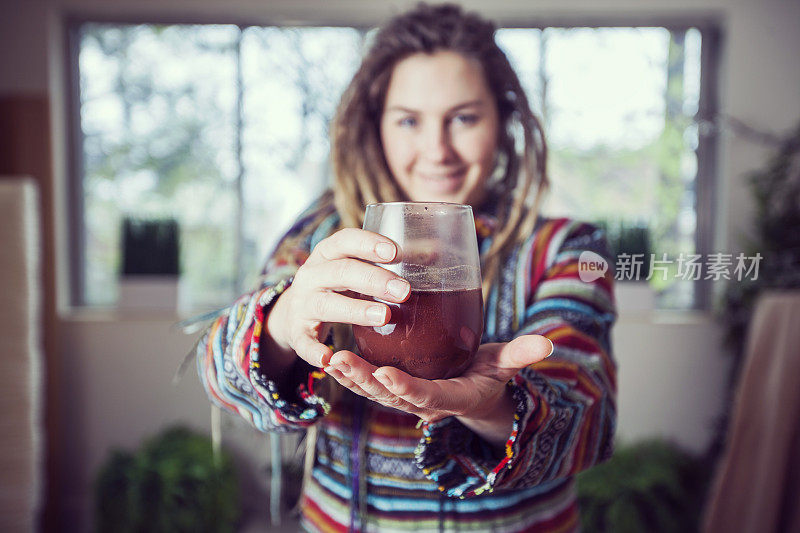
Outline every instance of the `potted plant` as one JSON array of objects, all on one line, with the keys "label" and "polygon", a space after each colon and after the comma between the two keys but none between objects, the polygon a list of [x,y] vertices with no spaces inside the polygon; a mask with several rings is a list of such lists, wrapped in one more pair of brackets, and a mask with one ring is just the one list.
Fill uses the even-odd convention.
[{"label": "potted plant", "polygon": [[622,312],[629,312],[652,311],[655,307],[655,292],[647,281],[652,258],[651,240],[649,227],[645,223],[620,220],[601,221],[596,224],[606,231],[608,243],[615,261],[616,276],[617,282],[615,292],[618,309]]},{"label": "potted plant", "polygon": [[581,514],[582,529],[587,532],[679,532],[699,530],[703,507],[710,478],[711,468],[702,458],[693,456],[676,445],[662,439],[653,439],[616,447],[613,457],[607,461],[577,475],[577,491]]},{"label": "potted plant", "polygon": [[232,456],[222,449],[215,455],[210,438],[181,427],[172,427],[149,440],[136,452],[114,451],[98,473],[94,486],[95,530],[99,532],[129,533],[150,532],[235,532],[239,522],[241,511],[238,479]]},{"label": "potted plant", "polygon": [[144,219],[128,216],[123,219],[122,228],[122,263],[121,267],[119,304],[120,308],[155,309],[176,309],[178,300],[179,262],[179,225],[175,219]]}]

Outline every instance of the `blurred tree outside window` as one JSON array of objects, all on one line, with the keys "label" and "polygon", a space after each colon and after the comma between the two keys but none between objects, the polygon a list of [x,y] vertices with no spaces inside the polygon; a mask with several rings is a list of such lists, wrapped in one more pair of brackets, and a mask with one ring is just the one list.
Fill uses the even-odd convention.
[{"label": "blurred tree outside window", "polygon": [[[76,305],[105,306],[116,304],[120,249],[120,225],[124,216],[174,217],[180,222],[182,275],[188,309],[200,310],[225,304],[251,287],[268,253],[299,212],[330,183],[328,126],[342,91],[357,68],[368,33],[355,28],[85,23],[79,24],[76,66],[79,77],[82,222],[79,264],[83,290]],[[519,28],[498,30],[498,40],[520,76],[533,108],[543,119],[550,150],[549,166],[552,189],[544,210],[548,216],[570,216],[591,221],[624,221],[648,225],[656,254],[695,253],[696,232],[697,124],[700,77],[700,31],[653,28]],[[694,285],[672,278],[649,282],[659,291],[659,307],[688,308],[695,302]]]}]

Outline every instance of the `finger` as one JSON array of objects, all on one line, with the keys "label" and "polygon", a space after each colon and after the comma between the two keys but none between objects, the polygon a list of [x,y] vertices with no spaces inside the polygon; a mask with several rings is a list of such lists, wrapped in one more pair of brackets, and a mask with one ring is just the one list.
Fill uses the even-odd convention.
[{"label": "finger", "polygon": [[379,381],[372,375],[376,367],[353,353],[345,350],[335,353],[331,359],[331,365],[338,370],[346,377],[362,389],[371,399],[386,406],[415,414],[419,414],[421,410],[391,392]]},{"label": "finger", "polygon": [[322,240],[314,248],[308,260],[312,262],[336,260],[349,257],[353,257],[369,261],[385,263],[393,261],[397,254],[397,246],[391,239],[373,232],[356,228],[345,228]]},{"label": "finger", "polygon": [[337,366],[326,366],[323,370],[343,386],[349,389],[359,395],[371,399],[367,393],[351,380],[344,376]]},{"label": "finger", "polygon": [[507,379],[509,379],[521,369],[538,362],[550,356],[554,351],[554,345],[550,339],[540,335],[524,335],[514,339],[510,342],[503,345],[498,354],[497,367],[502,370],[510,372]]},{"label": "finger", "polygon": [[446,380],[428,380],[414,377],[394,367],[381,367],[373,372],[373,377],[384,385],[388,392],[393,394],[417,408],[424,411],[445,412],[452,414],[458,414],[465,412],[473,406],[478,399],[475,387],[471,386],[469,382],[459,378]]},{"label": "finger", "polygon": [[367,326],[383,326],[388,322],[391,315],[388,305],[377,302],[352,298],[333,292],[319,292],[314,294],[309,306],[313,314],[312,319],[325,323],[340,323]]},{"label": "finger", "polygon": [[350,290],[363,294],[394,302],[402,302],[406,300],[410,292],[410,285],[406,280],[383,268],[353,258],[345,258],[329,262],[312,265],[306,268],[300,275],[308,280],[313,280],[313,285],[320,288],[336,291]]},{"label": "finger", "polygon": [[305,334],[298,337],[294,342],[290,344],[297,354],[300,357],[315,367],[322,368],[327,366],[333,353],[331,349],[314,338]]}]

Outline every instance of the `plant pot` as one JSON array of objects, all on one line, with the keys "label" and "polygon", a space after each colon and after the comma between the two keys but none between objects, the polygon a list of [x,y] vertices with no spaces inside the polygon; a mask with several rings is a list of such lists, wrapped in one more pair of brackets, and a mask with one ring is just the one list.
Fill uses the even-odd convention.
[{"label": "plant pot", "polygon": [[179,277],[175,275],[125,275],[119,279],[119,291],[118,308],[123,309],[154,310],[174,310],[178,309],[179,287]]}]

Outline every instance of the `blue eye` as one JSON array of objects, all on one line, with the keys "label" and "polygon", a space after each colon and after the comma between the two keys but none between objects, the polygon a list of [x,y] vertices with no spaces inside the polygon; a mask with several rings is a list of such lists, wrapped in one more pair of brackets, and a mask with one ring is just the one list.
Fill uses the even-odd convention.
[{"label": "blue eye", "polygon": [[456,121],[462,124],[467,125],[472,125],[476,123],[479,119],[478,115],[474,114],[459,114],[454,117]]},{"label": "blue eye", "polygon": [[402,127],[414,127],[418,124],[416,118],[412,117],[404,117],[397,122],[398,125]]}]

